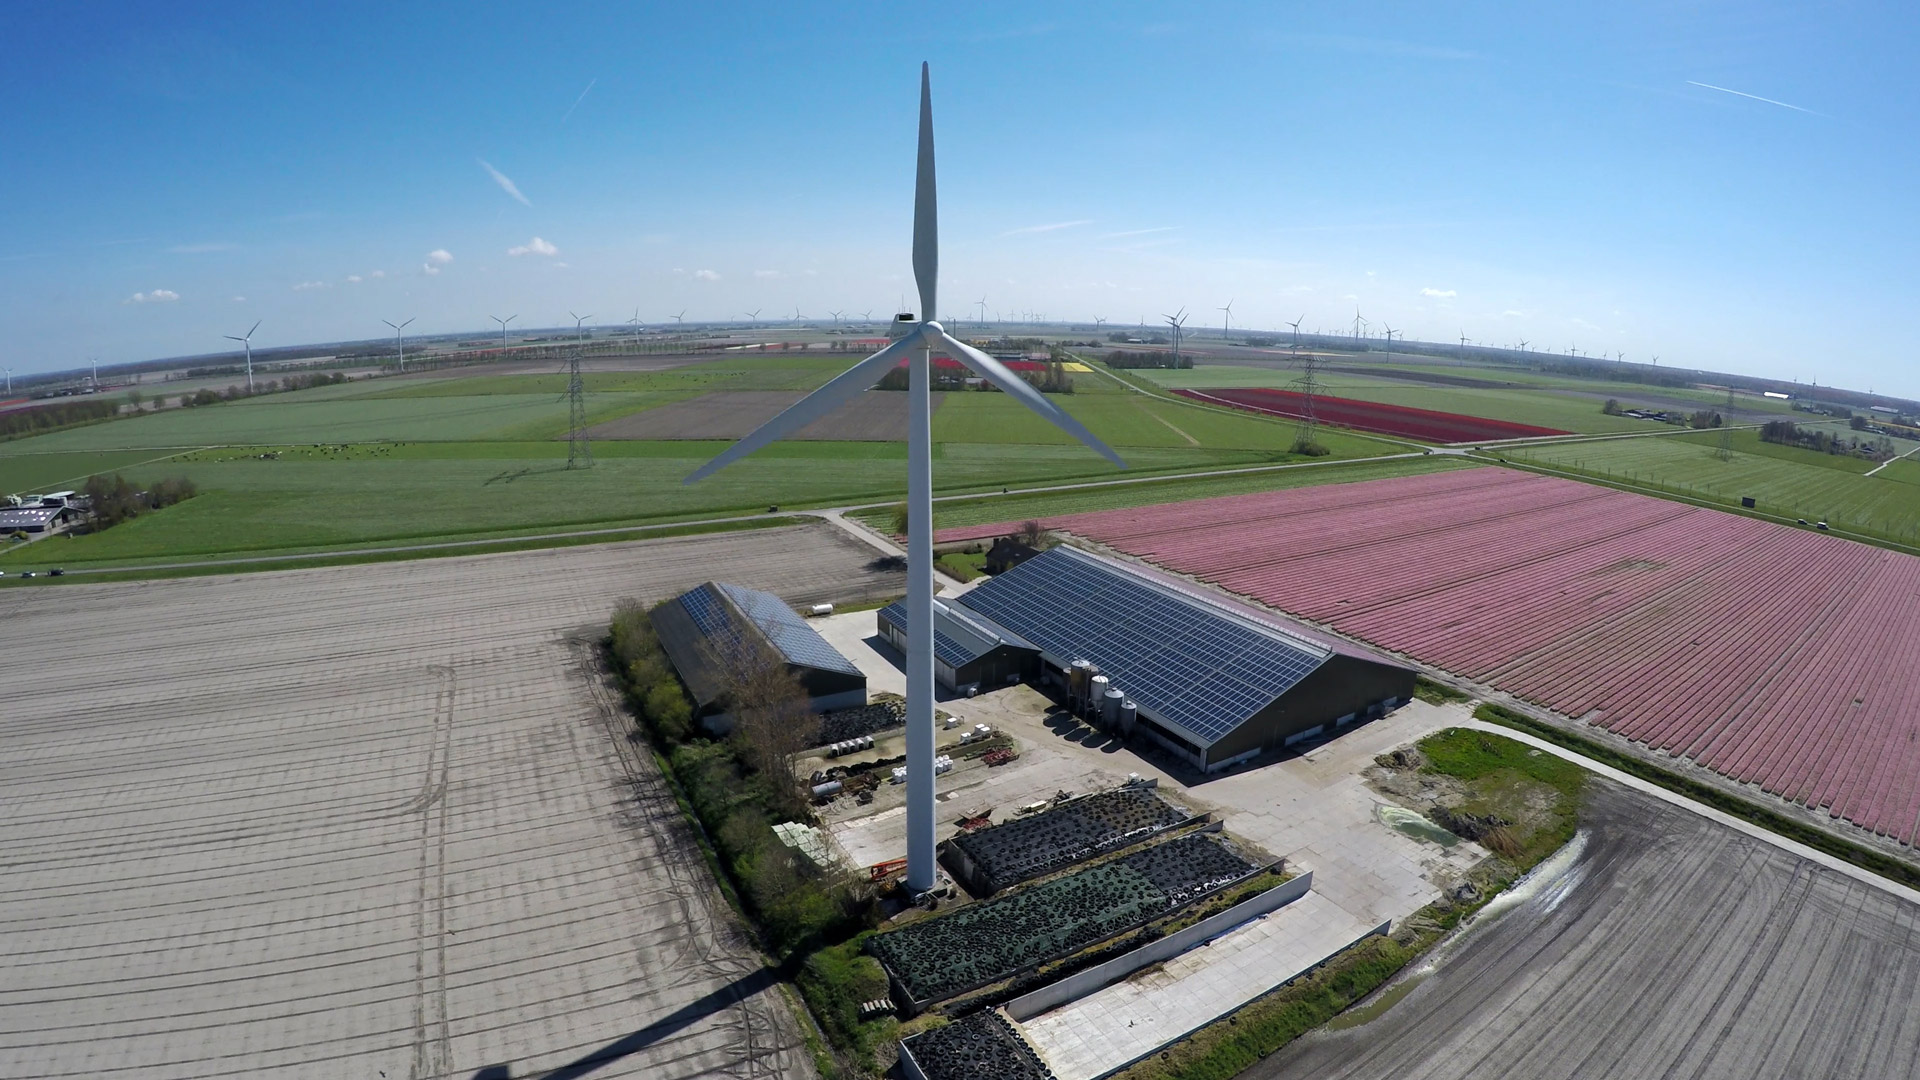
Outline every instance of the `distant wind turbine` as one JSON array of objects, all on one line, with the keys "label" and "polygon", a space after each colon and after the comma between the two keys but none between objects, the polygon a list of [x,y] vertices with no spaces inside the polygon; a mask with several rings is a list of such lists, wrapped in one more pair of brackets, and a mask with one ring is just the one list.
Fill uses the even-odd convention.
[{"label": "distant wind turbine", "polygon": [[[222,335],[227,339],[242,342],[245,350],[246,362],[247,389],[249,394],[253,393],[254,387],[251,364],[250,338],[260,324],[259,320],[251,327],[244,336]],[[97,388],[97,373],[94,381]]]},{"label": "distant wind turbine", "polygon": [[582,325],[585,319],[593,317],[591,313],[584,316],[575,314],[569,310],[568,315],[576,319],[576,341],[582,340],[583,336]]},{"label": "distant wind turbine", "polygon": [[753,325],[757,325],[757,317],[761,309],[756,309],[753,311],[745,313]]},{"label": "distant wind turbine", "polygon": [[488,317],[500,324],[502,346],[503,350],[508,347],[507,324],[517,318],[517,314],[503,318],[492,315]]},{"label": "distant wind turbine", "polygon": [[734,461],[827,416],[858,397],[905,360],[908,366],[909,458],[908,493],[908,612],[906,749],[907,767],[907,890],[922,893],[935,883],[933,518],[929,386],[933,350],[938,348],[1115,464],[1125,467],[1120,457],[1073,418],[997,360],[949,334],[931,315],[937,311],[938,241],[934,143],[928,66],[922,67],[912,258],[921,311],[896,321],[905,334],[800,400],[687,477],[687,483],[698,481]]},{"label": "distant wind turbine", "polygon": [[1395,335],[1402,332],[1398,331],[1393,328],[1383,320],[1383,333],[1387,340],[1387,348],[1386,359],[1389,364],[1392,360],[1392,343]]},{"label": "distant wind turbine", "polygon": [[985,326],[985,320],[984,316],[985,310],[986,298],[984,295],[974,303],[978,310],[978,320],[980,325]]},{"label": "distant wind turbine", "polygon": [[1230,299],[1227,305],[1217,309],[1223,311],[1223,341],[1226,339],[1229,333],[1231,310],[1234,299]]},{"label": "distant wind turbine", "polygon": [[636,348],[637,348],[641,332],[640,308],[636,307],[634,317],[626,321],[634,327],[633,334]]},{"label": "distant wind turbine", "polygon": [[1293,329],[1293,346],[1296,350],[1299,345],[1300,326],[1305,317],[1303,312],[1301,317],[1287,324]]},{"label": "distant wind turbine", "polygon": [[395,324],[388,320],[381,320],[386,324],[395,329],[396,333],[398,367],[400,372],[404,372],[404,340],[403,329],[416,319],[411,317],[401,323]]}]

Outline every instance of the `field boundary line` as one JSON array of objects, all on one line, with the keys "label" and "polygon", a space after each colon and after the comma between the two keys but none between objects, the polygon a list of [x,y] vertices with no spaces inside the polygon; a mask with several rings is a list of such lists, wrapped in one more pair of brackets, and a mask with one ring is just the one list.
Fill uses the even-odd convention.
[{"label": "field boundary line", "polygon": [[[1483,453],[1467,452],[1464,456],[1482,462],[1611,488],[1645,496],[1768,522],[1798,529],[1802,527],[1797,519],[1758,510],[1717,503],[1701,497],[1682,495],[1625,481],[1558,469],[1534,463],[1487,456]],[[1920,556],[1920,548],[1900,541],[1871,536],[1843,529],[1828,528],[1825,533],[1867,545]]]}]

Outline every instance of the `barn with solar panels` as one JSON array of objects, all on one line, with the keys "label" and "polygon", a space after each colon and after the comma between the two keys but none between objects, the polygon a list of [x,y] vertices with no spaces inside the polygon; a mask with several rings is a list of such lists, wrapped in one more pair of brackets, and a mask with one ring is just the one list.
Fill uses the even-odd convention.
[{"label": "barn with solar panels", "polygon": [[[1039,654],[1036,646],[970,612],[935,599],[935,673],[938,684],[959,695],[1034,678],[1039,674]],[[896,602],[879,611],[877,623],[880,636],[904,654],[907,648],[907,619],[905,602]]]},{"label": "barn with solar panels", "polygon": [[731,584],[708,582],[654,608],[650,618],[664,650],[696,702],[696,714],[713,730],[722,731],[731,725],[726,698],[727,667],[755,656],[777,655],[808,692],[813,710],[821,712],[867,704],[867,677],[776,595]]},{"label": "barn with solar panels", "polygon": [[951,606],[997,633],[1032,644],[1046,678],[1064,689],[1078,710],[1125,735],[1142,734],[1211,773],[1272,748],[1292,745],[1383,714],[1412,698],[1415,669],[1270,613],[1233,602],[1176,577],[1071,548],[1051,549],[953,599]]}]

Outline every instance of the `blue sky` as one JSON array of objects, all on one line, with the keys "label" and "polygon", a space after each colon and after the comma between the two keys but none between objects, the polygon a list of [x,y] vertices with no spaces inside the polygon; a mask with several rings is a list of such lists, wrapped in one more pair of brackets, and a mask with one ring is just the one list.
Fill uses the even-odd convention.
[{"label": "blue sky", "polygon": [[932,61],[941,170],[943,315],[1024,311],[1126,324],[1184,306],[1212,326],[1232,299],[1235,325],[1350,327],[1354,308],[1415,338],[1569,347],[1920,396],[1920,373],[1881,330],[1905,325],[1915,289],[1919,7],[1893,3],[1622,2],[1604,5],[1478,3],[798,5],[11,4],[1,10],[0,127],[8,165],[0,171],[0,280],[11,325],[0,358],[20,372],[211,351],[259,318],[262,346],[375,336],[384,317],[435,332],[566,321],[569,308],[610,322],[686,311],[688,320],[891,309],[911,288],[908,248],[918,61]]}]

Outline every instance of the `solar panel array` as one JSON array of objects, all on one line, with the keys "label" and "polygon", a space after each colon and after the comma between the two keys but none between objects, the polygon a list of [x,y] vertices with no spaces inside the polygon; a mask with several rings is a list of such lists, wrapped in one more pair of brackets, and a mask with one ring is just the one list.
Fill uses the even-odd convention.
[{"label": "solar panel array", "polygon": [[[981,627],[973,625],[964,614],[935,601],[935,655],[940,662],[956,668],[987,654],[1002,643],[1001,639]],[[897,601],[882,609],[881,616],[895,625],[911,630],[904,601]],[[1026,645],[1015,640],[1014,645]]]},{"label": "solar panel array", "polygon": [[1089,659],[1150,716],[1187,730],[1204,745],[1215,742],[1297,684],[1330,655],[1240,621],[1198,599],[1159,589],[1114,566],[1067,548],[1054,548],[965,593],[960,602],[1061,659]]},{"label": "solar panel array", "polygon": [[704,635],[724,640],[736,633],[726,599],[745,614],[788,663],[859,676],[860,670],[829,644],[776,595],[734,585],[709,583],[682,595],[679,601]]}]

